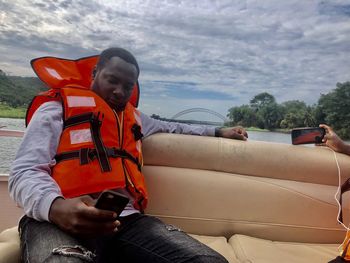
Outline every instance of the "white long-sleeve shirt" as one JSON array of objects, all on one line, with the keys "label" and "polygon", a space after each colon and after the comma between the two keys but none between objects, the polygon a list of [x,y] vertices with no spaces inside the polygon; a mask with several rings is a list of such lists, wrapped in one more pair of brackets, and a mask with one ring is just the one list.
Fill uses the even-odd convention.
[{"label": "white long-sleeve shirt", "polygon": [[[26,215],[40,221],[49,221],[48,217],[50,208],[53,201],[58,197],[62,196],[59,186],[51,176],[51,169],[56,163],[54,159],[63,127],[62,112],[62,105],[58,102],[47,102],[38,109],[33,116],[24,136],[14,161],[11,167],[9,178],[9,189],[10,195],[19,206],[23,207]],[[214,136],[215,132],[215,127],[198,126],[162,121],[153,119],[141,113],[142,131],[145,137],[158,132],[210,136]],[[128,206],[129,212],[134,210],[131,201]]]}]

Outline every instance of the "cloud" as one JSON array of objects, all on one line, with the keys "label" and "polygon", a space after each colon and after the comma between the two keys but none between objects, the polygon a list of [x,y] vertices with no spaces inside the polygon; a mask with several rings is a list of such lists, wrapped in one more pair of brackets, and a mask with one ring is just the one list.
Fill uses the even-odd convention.
[{"label": "cloud", "polygon": [[[349,80],[350,64],[350,6],[346,0],[323,1],[319,0],[303,1],[296,0],[286,1],[273,0],[265,1],[252,0],[202,1],[121,1],[86,0],[38,1],[15,0],[0,3],[0,68],[13,74],[26,75],[31,74],[27,64],[34,57],[49,55],[74,58],[95,54],[109,46],[122,46],[134,53],[138,59],[141,69],[140,81],[144,102],[149,113],[170,114],[167,104],[179,109],[181,104],[197,107],[215,105],[223,116],[229,107],[248,103],[251,98],[260,92],[268,92],[276,97],[278,102],[294,99],[299,99],[311,104],[316,102],[320,93],[327,93],[334,88],[336,83]],[[163,96],[161,100],[157,100],[158,96]]]}]

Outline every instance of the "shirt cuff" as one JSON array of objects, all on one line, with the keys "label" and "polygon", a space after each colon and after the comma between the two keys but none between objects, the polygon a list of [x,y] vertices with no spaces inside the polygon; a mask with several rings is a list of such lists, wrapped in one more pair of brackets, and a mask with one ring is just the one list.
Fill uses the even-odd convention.
[{"label": "shirt cuff", "polygon": [[209,136],[215,137],[213,136],[215,136],[215,129],[217,128],[213,127],[208,127],[206,130],[205,134],[202,135]]},{"label": "shirt cuff", "polygon": [[39,207],[39,218],[38,218],[41,222],[42,220],[50,222],[49,219],[49,215],[50,209],[52,204],[55,199],[60,197],[63,198],[62,196],[56,193],[50,193],[44,197]]},{"label": "shirt cuff", "polygon": [[216,127],[218,128],[215,128],[215,137],[221,137],[220,134],[220,128]]}]

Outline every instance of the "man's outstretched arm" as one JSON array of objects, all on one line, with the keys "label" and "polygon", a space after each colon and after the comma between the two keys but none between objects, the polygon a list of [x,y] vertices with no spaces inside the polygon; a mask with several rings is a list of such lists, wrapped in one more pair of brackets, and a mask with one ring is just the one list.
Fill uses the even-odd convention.
[{"label": "man's outstretched arm", "polygon": [[155,133],[168,133],[185,134],[205,136],[212,136],[243,140],[247,140],[248,135],[244,128],[240,127],[241,126],[226,128],[216,128],[212,126],[198,125],[192,125],[180,123],[163,121],[154,119],[150,117],[145,114],[141,113],[142,127],[143,133],[145,137],[149,136]]}]

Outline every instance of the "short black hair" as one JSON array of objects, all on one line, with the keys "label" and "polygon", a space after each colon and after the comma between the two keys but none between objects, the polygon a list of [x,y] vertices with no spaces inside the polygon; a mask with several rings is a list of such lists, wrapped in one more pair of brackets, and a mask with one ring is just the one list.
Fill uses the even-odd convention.
[{"label": "short black hair", "polygon": [[113,57],[118,57],[129,63],[134,65],[135,66],[137,70],[137,74],[139,75],[139,67],[135,57],[128,51],[122,48],[117,47],[113,47],[105,50],[100,54],[99,59],[96,66],[97,68],[98,69],[103,68],[108,61]]}]

